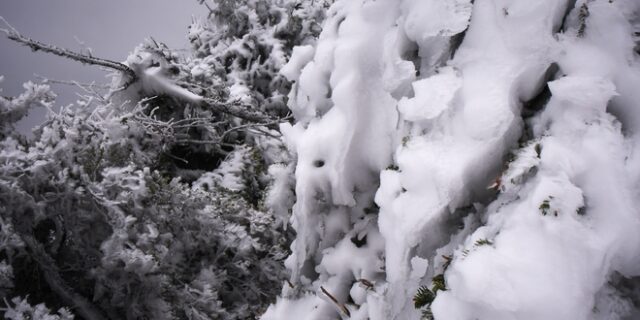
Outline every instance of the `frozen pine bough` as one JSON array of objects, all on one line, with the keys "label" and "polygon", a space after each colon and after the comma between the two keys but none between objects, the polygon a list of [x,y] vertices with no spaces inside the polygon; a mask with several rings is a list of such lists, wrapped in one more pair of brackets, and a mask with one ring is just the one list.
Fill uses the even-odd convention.
[{"label": "frozen pine bough", "polygon": [[541,1],[475,0],[437,1],[437,0],[336,1],[329,10],[317,44],[297,47],[281,73],[295,83],[287,101],[297,123],[280,127],[289,148],[296,156],[296,200],[291,221],[297,235],[286,263],[291,275],[280,297],[263,315],[262,320],[309,319],[620,319],[637,317],[637,277],[640,273],[639,151],[640,143],[640,58],[639,53],[640,3],[631,0]]}]

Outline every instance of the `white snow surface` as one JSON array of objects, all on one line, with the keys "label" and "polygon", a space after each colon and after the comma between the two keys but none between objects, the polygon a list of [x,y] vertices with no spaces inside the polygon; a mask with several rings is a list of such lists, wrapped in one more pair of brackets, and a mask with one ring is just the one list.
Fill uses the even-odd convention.
[{"label": "white snow surface", "polygon": [[[417,319],[433,317],[440,319],[625,319],[635,312],[632,301],[608,280],[640,276],[640,109],[640,57],[636,49],[640,40],[640,2],[634,0],[536,1],[500,0],[338,0],[331,6],[318,43],[297,48],[281,73],[295,82],[288,105],[297,119],[295,125],[280,126],[288,147],[297,157],[292,225],[298,234],[286,264],[292,275],[277,302],[264,313],[262,320],[313,319]],[[415,309],[413,299],[420,285],[432,288],[432,278],[443,275],[446,290],[435,290],[435,299],[429,306]],[[547,87],[551,98],[539,102]],[[534,114],[525,117],[524,107]]]}]

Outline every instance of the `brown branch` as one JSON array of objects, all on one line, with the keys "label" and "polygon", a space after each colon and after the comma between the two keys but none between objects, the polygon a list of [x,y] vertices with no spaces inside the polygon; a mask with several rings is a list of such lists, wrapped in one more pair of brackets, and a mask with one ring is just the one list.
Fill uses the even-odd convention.
[{"label": "brown branch", "polygon": [[321,286],[320,288],[323,293],[337,306],[339,310],[347,316],[349,317],[351,316],[349,310],[342,304],[332,295],[323,287]]}]

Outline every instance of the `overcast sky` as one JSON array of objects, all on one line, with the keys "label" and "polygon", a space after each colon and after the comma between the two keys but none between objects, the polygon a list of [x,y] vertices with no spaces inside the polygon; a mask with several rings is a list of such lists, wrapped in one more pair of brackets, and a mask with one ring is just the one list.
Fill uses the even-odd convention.
[{"label": "overcast sky", "polygon": [[[0,14],[24,35],[34,39],[75,50],[82,49],[76,38],[92,49],[95,56],[101,57],[117,61],[123,61],[132,49],[149,36],[174,48],[187,48],[186,32],[193,16],[201,17],[206,15],[208,9],[199,5],[197,0],[0,0]],[[36,80],[34,73],[53,79],[64,80],[76,80],[84,82],[105,81],[105,73],[95,66],[87,66],[55,56],[32,51],[26,47],[19,46],[2,35],[0,39],[0,75],[6,76],[4,81],[0,86],[4,89],[2,94],[12,96],[20,93],[22,83],[31,80]],[[54,90],[59,95],[57,104],[67,104],[75,101],[75,95],[69,86],[55,86]],[[29,125],[39,118],[31,115]]]}]

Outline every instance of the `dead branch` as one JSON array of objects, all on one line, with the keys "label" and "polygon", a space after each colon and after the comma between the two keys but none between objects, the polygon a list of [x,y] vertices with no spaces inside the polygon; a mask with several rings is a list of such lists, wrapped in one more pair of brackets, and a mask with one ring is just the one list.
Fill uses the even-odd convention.
[{"label": "dead branch", "polygon": [[79,88],[88,93],[94,93],[89,91],[89,89],[94,89],[94,88],[106,90],[111,88],[107,85],[96,84],[95,82],[87,83],[83,83],[73,80],[61,80],[48,78],[42,75],[38,74],[33,75],[43,83],[48,84],[57,84],[64,85],[75,86]]},{"label": "dead branch", "polygon": [[79,53],[52,45],[43,43],[25,36],[21,34],[7,22],[4,18],[0,16],[0,21],[4,22],[9,28],[9,29],[0,28],[0,32],[5,33],[9,39],[31,48],[34,51],[40,51],[53,54],[59,56],[83,63],[83,64],[96,65],[119,71],[128,76],[130,78],[124,86],[125,88],[137,80],[137,76],[133,70],[126,65],[121,63],[105,59],[95,57]]}]

